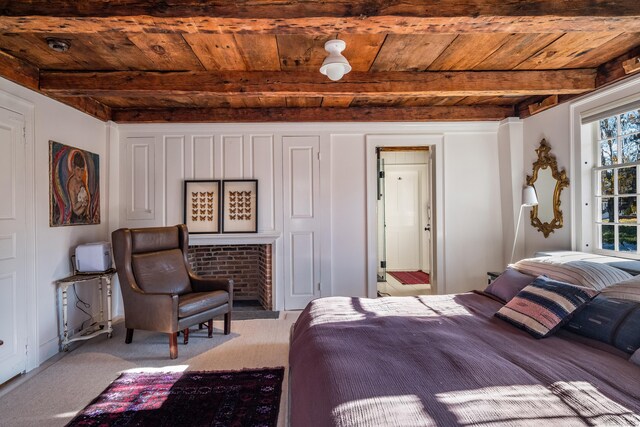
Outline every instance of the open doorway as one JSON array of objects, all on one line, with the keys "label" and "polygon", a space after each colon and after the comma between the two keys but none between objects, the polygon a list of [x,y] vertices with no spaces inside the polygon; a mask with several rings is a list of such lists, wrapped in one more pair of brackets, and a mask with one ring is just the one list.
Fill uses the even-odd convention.
[{"label": "open doorway", "polygon": [[377,286],[378,296],[404,296],[432,294],[430,277],[432,261],[431,222],[432,215],[431,178],[431,154],[428,146],[414,146],[410,147],[376,147],[377,167],[377,231],[378,253]]}]

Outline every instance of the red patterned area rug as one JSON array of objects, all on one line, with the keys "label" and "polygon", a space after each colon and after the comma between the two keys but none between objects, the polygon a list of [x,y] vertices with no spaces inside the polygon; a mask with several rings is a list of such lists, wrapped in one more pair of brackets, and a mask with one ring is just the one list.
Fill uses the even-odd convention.
[{"label": "red patterned area rug", "polygon": [[151,373],[124,373],[111,384],[70,422],[68,426],[234,426],[277,426],[284,367],[252,370],[211,372]]},{"label": "red patterned area rug", "polygon": [[429,278],[430,280],[429,274],[422,271],[406,272],[408,271],[395,271],[386,273],[392,276],[399,281],[402,285],[425,284],[430,284]]}]

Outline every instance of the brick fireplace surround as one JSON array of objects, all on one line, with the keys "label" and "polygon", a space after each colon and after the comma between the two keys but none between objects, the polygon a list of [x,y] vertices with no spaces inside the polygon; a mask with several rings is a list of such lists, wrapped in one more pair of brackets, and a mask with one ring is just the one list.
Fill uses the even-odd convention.
[{"label": "brick fireplace surround", "polygon": [[195,273],[201,276],[205,276],[225,278],[230,278],[234,280],[234,299],[241,300],[258,300],[266,310],[272,310],[272,244],[235,244],[233,245],[201,245],[189,246],[188,259]]}]

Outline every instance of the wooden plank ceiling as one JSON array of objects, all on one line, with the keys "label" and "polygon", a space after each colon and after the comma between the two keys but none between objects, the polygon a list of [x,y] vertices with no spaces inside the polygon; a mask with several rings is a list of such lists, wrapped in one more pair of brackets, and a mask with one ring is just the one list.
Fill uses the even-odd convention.
[{"label": "wooden plank ceiling", "polygon": [[[387,1],[325,1],[315,0],[280,2],[266,0],[224,1],[60,0],[0,1],[0,75],[100,118],[117,122],[367,121],[492,120],[529,115],[529,107],[557,94],[562,101],[627,77],[621,63],[640,54],[640,3],[636,0],[533,0],[507,3],[503,0]],[[318,71],[325,57],[324,42],[337,37],[348,44],[344,53],[354,70],[338,82],[332,82]],[[50,39],[64,40],[71,47],[65,52],[56,52],[47,46]]]}]

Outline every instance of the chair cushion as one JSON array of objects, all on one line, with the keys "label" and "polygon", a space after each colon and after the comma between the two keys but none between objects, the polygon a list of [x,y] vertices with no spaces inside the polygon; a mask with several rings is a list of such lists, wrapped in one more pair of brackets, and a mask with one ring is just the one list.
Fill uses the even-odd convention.
[{"label": "chair cushion", "polygon": [[180,249],[171,250],[132,255],[132,267],[136,282],[143,291],[151,293],[160,293],[183,294],[191,291],[190,281],[184,261],[183,255]]},{"label": "chair cushion", "polygon": [[179,297],[178,317],[183,318],[191,316],[222,305],[229,301],[229,294],[225,291],[218,290],[218,291],[207,292],[189,293]]},{"label": "chair cushion", "polygon": [[133,229],[131,230],[132,248],[132,253],[135,254],[140,253],[161,251],[180,248],[179,233],[178,227],[156,227]]}]

